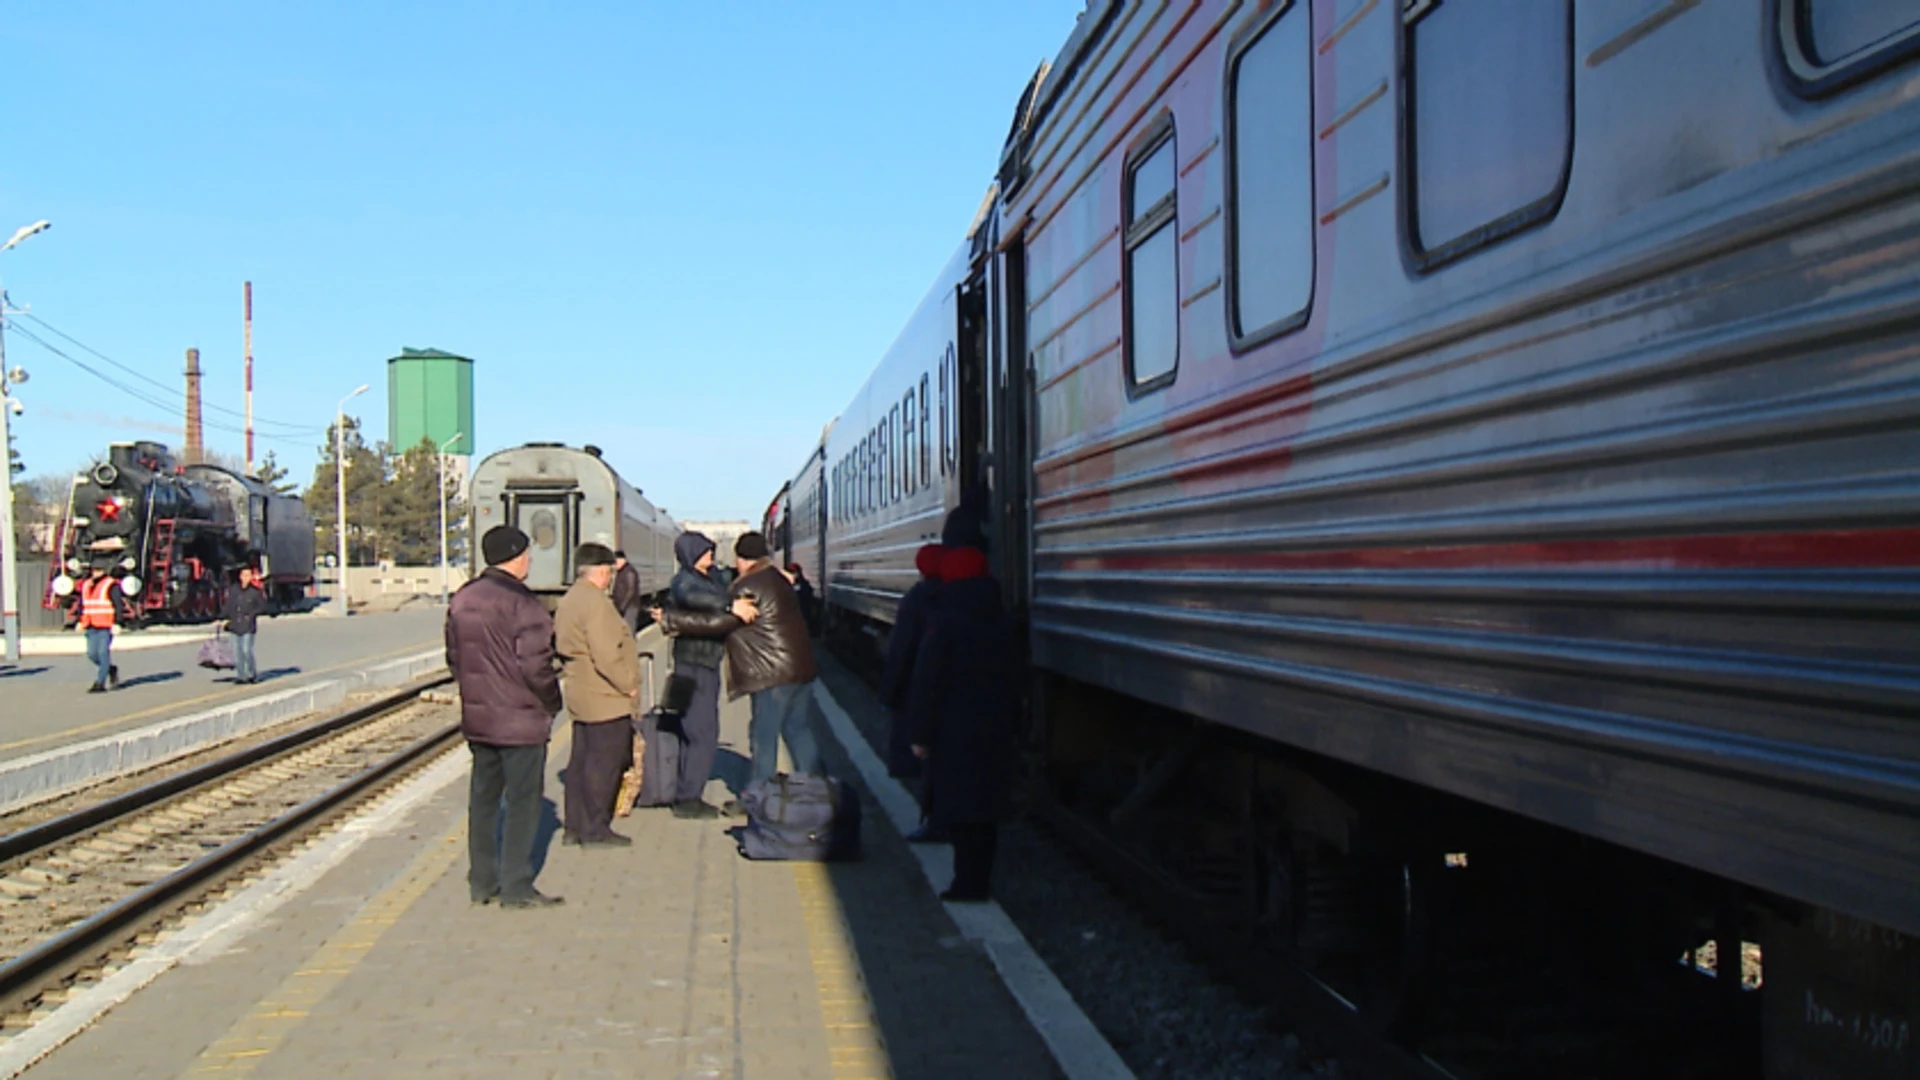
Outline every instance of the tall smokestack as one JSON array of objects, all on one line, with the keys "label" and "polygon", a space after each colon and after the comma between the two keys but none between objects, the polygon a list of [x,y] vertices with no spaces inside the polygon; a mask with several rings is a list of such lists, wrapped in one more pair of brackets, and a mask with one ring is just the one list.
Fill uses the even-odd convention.
[{"label": "tall smokestack", "polygon": [[254,471],[253,383],[253,356],[251,346],[252,300],[251,281],[246,281],[244,285],[243,345],[245,376],[245,472],[251,476]]},{"label": "tall smokestack", "polygon": [[186,352],[186,404],[184,460],[190,464],[199,464],[203,459],[204,450],[203,443],[201,392],[201,373],[199,365],[199,349],[190,347]]}]

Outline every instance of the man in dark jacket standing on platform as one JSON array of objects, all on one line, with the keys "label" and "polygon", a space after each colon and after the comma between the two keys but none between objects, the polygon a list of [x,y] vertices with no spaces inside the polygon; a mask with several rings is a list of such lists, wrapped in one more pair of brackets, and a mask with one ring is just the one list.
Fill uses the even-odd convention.
[{"label": "man in dark jacket standing on platform", "polygon": [[928,544],[916,551],[915,564],[921,578],[902,596],[889,637],[879,691],[880,700],[890,709],[891,721],[887,758],[888,774],[898,778],[918,777],[922,772],[920,761],[911,754],[911,726],[907,711],[912,672],[927,622],[938,592],[940,567],[943,549],[940,545]]},{"label": "man in dark jacket standing on platform", "polygon": [[631,633],[637,634],[643,612],[640,577],[636,569],[630,564],[624,551],[614,551],[614,574],[611,593],[612,603]]},{"label": "man in dark jacket standing on platform", "polygon": [[478,905],[498,899],[505,908],[527,908],[559,904],[562,898],[542,894],[534,888],[533,852],[540,814],[546,750],[553,719],[563,704],[553,661],[553,620],[523,582],[531,563],[528,536],[512,526],[496,526],[485,533],[480,544],[488,568],[457,591],[450,604],[445,631],[447,666],[458,682],[462,706],[461,727],[473,757],[469,812],[470,897]]},{"label": "man in dark jacket standing on platform", "polygon": [[225,607],[228,632],[234,636],[235,670],[234,682],[238,684],[253,684],[259,682],[255,646],[259,616],[267,612],[270,606],[269,600],[252,567],[241,567],[238,583],[230,589]]},{"label": "man in dark jacket standing on platform", "polygon": [[717,755],[719,736],[720,664],[724,658],[726,635],[753,620],[755,613],[751,603],[731,601],[727,588],[712,577],[716,544],[702,533],[688,532],[676,538],[674,550],[680,569],[670,584],[669,606],[682,621],[673,640],[674,676],[691,679],[694,685],[688,708],[680,719],[682,743],[673,814],[683,818],[713,818],[720,812],[702,798]]},{"label": "man in dark jacket standing on platform", "polygon": [[942,556],[940,593],[913,668],[909,711],[915,727],[913,751],[926,762],[932,797],[928,812],[931,826],[947,830],[954,850],[954,877],[941,898],[951,901],[983,901],[989,898],[991,869],[997,842],[997,825],[1009,800],[1021,691],[1016,636],[1012,620],[1002,608],[999,584],[990,576],[986,557],[978,548],[949,548]]},{"label": "man in dark jacket standing on platform", "polygon": [[796,772],[819,774],[822,759],[811,727],[812,685],[818,671],[797,596],[779,565],[771,560],[769,547],[761,533],[742,534],[735,546],[737,575],[729,591],[730,600],[751,602],[756,618],[747,624],[731,613],[718,617],[689,615],[669,610],[663,614],[663,629],[668,633],[724,631],[730,698],[751,695],[752,714],[749,731],[752,781],[770,778],[777,770],[779,741],[786,738]]}]

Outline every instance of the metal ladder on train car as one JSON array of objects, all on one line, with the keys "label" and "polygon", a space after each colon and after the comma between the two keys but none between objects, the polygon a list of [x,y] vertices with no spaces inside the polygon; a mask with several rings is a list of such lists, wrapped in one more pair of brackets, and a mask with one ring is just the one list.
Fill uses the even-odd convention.
[{"label": "metal ladder on train car", "polygon": [[175,523],[173,519],[160,519],[151,522],[151,531],[147,539],[147,549],[151,560],[147,562],[148,578],[141,592],[141,609],[149,611],[166,607],[170,573],[173,560],[173,546]]}]

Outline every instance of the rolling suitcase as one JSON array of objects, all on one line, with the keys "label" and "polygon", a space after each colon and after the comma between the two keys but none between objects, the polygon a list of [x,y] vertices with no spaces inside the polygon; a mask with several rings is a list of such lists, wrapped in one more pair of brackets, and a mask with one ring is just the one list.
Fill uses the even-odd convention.
[{"label": "rolling suitcase", "polygon": [[[676,801],[679,767],[684,738],[680,725],[684,702],[675,709],[676,680],[691,681],[677,675],[669,677],[666,696],[657,701],[636,723],[636,768],[640,774],[633,805],[645,807],[666,806]],[[651,653],[643,653],[647,666],[646,694],[653,701],[653,657]]]},{"label": "rolling suitcase", "polygon": [[828,777],[803,774],[782,774],[749,785],[739,798],[749,820],[739,837],[739,852],[747,858],[758,860],[831,861],[857,859],[861,853],[861,800],[857,790],[845,782]]}]

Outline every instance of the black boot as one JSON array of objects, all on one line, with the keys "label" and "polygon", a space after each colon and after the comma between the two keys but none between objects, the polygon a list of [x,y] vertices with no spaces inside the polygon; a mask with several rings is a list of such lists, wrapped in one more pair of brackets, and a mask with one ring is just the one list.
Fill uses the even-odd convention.
[{"label": "black boot", "polygon": [[91,694],[103,693],[106,692],[106,687],[98,681],[92,684],[87,692]]},{"label": "black boot", "polygon": [[120,679],[117,665],[110,665],[108,677],[109,684],[113,689],[117,690],[120,683]]}]

